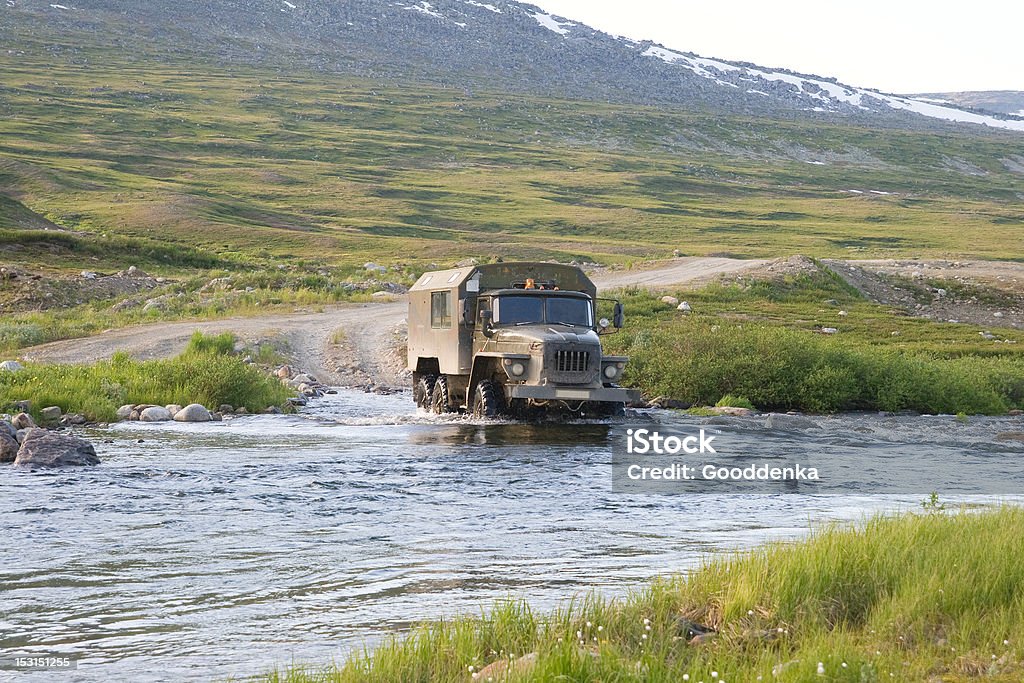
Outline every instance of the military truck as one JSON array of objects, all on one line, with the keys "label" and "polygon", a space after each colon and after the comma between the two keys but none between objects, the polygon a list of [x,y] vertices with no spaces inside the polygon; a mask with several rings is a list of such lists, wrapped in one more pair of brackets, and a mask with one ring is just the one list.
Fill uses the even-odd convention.
[{"label": "military truck", "polygon": [[[478,416],[526,416],[533,412],[566,411],[588,417],[622,414],[625,403],[637,398],[635,393],[617,386],[627,362],[627,357],[603,355],[599,335],[617,331],[624,323],[623,305],[617,301],[597,298],[597,288],[581,269],[573,266],[549,263],[494,263],[424,273],[409,291],[408,338],[408,365],[413,377],[414,398],[418,406],[436,413],[469,411]],[[611,305],[612,320],[596,318],[598,300]]]}]

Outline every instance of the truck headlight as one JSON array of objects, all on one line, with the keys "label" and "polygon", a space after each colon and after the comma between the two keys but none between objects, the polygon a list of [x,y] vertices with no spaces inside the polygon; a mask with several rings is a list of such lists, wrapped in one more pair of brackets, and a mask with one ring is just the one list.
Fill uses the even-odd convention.
[{"label": "truck headlight", "polygon": [[613,364],[608,364],[604,370],[604,374],[607,379],[612,379],[616,377],[619,373],[619,369]]},{"label": "truck headlight", "polygon": [[526,368],[524,364],[520,362],[515,362],[517,363],[512,364],[510,368],[511,374],[517,377],[521,376],[526,372]]}]

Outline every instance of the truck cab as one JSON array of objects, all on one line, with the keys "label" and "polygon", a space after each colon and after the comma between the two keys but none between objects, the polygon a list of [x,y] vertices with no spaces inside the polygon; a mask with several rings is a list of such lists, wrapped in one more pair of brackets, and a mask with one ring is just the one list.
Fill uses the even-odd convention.
[{"label": "truck cab", "polygon": [[418,406],[439,413],[468,410],[479,416],[525,416],[534,412],[555,410],[588,416],[621,414],[625,403],[636,399],[635,393],[617,386],[628,358],[603,354],[599,335],[617,330],[624,323],[621,303],[614,302],[613,321],[598,318],[596,288],[580,268],[559,264],[533,263],[499,263],[425,273],[410,290],[408,363],[413,375],[414,395]]}]

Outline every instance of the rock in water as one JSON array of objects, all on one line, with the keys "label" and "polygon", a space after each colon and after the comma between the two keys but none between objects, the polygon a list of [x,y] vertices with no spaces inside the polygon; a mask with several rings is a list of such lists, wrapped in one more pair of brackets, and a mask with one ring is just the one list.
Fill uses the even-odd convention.
[{"label": "rock in water", "polygon": [[15,415],[11,422],[16,430],[29,429],[38,427],[30,415],[26,413],[20,413]]},{"label": "rock in water", "polygon": [[135,404],[127,404],[122,406],[116,411],[116,416],[118,420],[129,420],[135,408]]},{"label": "rock in water", "polygon": [[60,407],[54,406],[43,408],[40,412],[40,416],[43,421],[47,423],[51,423],[59,421],[63,413]]},{"label": "rock in water", "polygon": [[203,406],[199,404],[190,404],[177,413],[174,417],[174,421],[185,422],[208,422],[212,419],[209,411]]},{"label": "rock in water", "polygon": [[39,429],[30,429],[26,435],[21,445],[14,462],[15,466],[50,467],[79,466],[99,465],[100,461],[91,443],[80,438]]},{"label": "rock in water", "polygon": [[11,423],[4,419],[0,419],[0,435],[5,434],[5,433],[9,435],[13,438],[15,438],[17,434],[17,430]]},{"label": "rock in water", "polygon": [[5,430],[0,429],[0,463],[9,463],[14,461],[17,455],[19,449],[19,445],[15,437],[11,435]]},{"label": "rock in water", "polygon": [[8,360],[0,363],[0,371],[14,372],[18,372],[22,370],[23,366],[16,361]]},{"label": "rock in water", "polygon": [[173,415],[171,413],[167,408],[158,406],[152,406],[141,412],[139,420],[145,422],[160,422],[172,420]]}]

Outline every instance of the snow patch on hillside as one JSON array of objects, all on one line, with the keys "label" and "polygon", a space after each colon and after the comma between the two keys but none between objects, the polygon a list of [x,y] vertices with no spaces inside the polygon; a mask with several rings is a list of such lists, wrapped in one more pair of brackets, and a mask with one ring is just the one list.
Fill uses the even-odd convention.
[{"label": "snow patch on hillside", "polygon": [[424,1],[416,5],[410,6],[406,6],[405,9],[419,12],[436,18],[443,19],[443,15],[435,11],[431,3]]},{"label": "snow patch on hillside", "polygon": [[[644,51],[643,55],[681,66],[721,86],[740,87],[735,83],[723,79],[730,78],[751,83],[766,82],[782,83],[790,87],[795,95],[811,99],[814,104],[809,110],[819,112],[842,110],[842,105],[848,105],[867,111],[877,110],[879,106],[908,111],[924,116],[953,122],[972,123],[998,128],[1024,131],[1024,121],[1010,120],[964,111],[939,100],[893,96],[866,89],[845,86],[834,82],[778,71],[744,67],[729,63],[676,52],[659,46],[653,46]],[[763,90],[752,88],[745,91],[751,94],[768,95]],[[1024,117],[1024,109],[1018,114]]]},{"label": "snow patch on hillside", "polygon": [[502,14],[502,10],[492,5],[475,1],[477,0],[464,0],[465,4],[486,9],[491,11],[495,13]]},{"label": "snow patch on hillside", "polygon": [[550,15],[542,13],[535,13],[530,15],[543,27],[564,36],[571,32],[565,27],[572,27],[577,25],[571,22],[561,22]]}]

